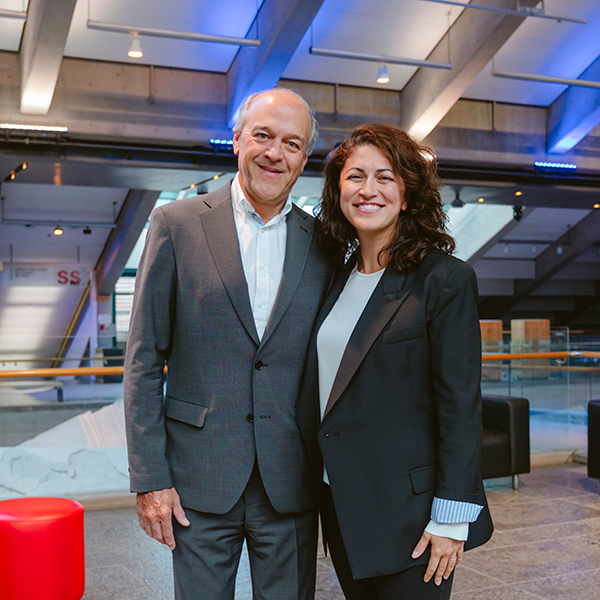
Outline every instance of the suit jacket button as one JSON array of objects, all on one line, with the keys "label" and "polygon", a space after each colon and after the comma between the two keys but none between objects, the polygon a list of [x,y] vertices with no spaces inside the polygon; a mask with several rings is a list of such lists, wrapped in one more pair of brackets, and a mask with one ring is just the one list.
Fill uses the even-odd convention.
[{"label": "suit jacket button", "polygon": [[266,366],[263,362],[259,360],[260,361],[255,362],[255,366],[254,364],[256,370],[260,370],[265,366]]},{"label": "suit jacket button", "polygon": [[254,415],[253,413],[249,413],[246,418],[249,423],[253,423],[254,421]]}]

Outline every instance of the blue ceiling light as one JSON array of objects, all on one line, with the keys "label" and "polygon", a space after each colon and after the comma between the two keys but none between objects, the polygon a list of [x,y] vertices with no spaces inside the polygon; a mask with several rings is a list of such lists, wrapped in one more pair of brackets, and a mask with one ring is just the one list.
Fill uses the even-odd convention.
[{"label": "blue ceiling light", "polygon": [[565,172],[574,171],[577,169],[577,165],[568,163],[560,163],[550,162],[538,161],[534,163],[536,170],[549,171],[560,171]]},{"label": "blue ceiling light", "polygon": [[215,138],[211,138],[210,143],[213,150],[229,152],[233,151],[233,140],[221,139]]}]

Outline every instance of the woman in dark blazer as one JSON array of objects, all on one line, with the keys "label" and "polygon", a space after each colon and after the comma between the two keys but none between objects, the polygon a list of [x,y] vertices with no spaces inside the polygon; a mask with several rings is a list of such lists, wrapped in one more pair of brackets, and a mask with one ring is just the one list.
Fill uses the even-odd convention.
[{"label": "woman in dark blazer", "polygon": [[328,160],[323,199],[316,215],[321,243],[337,264],[338,270],[316,324],[296,411],[311,460],[321,511],[324,535],[345,596],[351,600],[424,600],[449,598],[454,567],[460,562],[464,550],[486,543],[493,530],[480,476],[481,416],[480,379],[481,355],[475,274],[469,266],[450,255],[455,243],[446,232],[434,155],[399,128],[367,124],[356,129]]}]

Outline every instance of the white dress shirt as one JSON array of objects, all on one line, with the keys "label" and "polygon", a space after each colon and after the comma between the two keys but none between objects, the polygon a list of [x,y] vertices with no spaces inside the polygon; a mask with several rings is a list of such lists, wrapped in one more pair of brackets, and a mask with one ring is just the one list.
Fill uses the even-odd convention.
[{"label": "white dress shirt", "polygon": [[257,333],[261,340],[267,326],[278,292],[283,272],[287,237],[286,217],[292,209],[292,200],[288,197],[280,213],[265,224],[246,198],[239,181],[239,172],[232,182],[231,188],[235,222],[240,246],[241,256]]}]

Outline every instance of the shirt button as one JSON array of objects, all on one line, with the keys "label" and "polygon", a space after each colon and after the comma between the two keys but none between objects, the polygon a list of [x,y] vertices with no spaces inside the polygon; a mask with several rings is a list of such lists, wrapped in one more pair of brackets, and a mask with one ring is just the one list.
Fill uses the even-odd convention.
[{"label": "shirt button", "polygon": [[262,303],[258,303],[258,307],[261,308],[263,308],[264,304],[261,302]]},{"label": "shirt button", "polygon": [[265,270],[265,267],[262,263],[260,266],[260,270]]},{"label": "shirt button", "polygon": [[254,421],[254,415],[253,413],[249,413],[246,418],[249,423],[253,423]]}]

